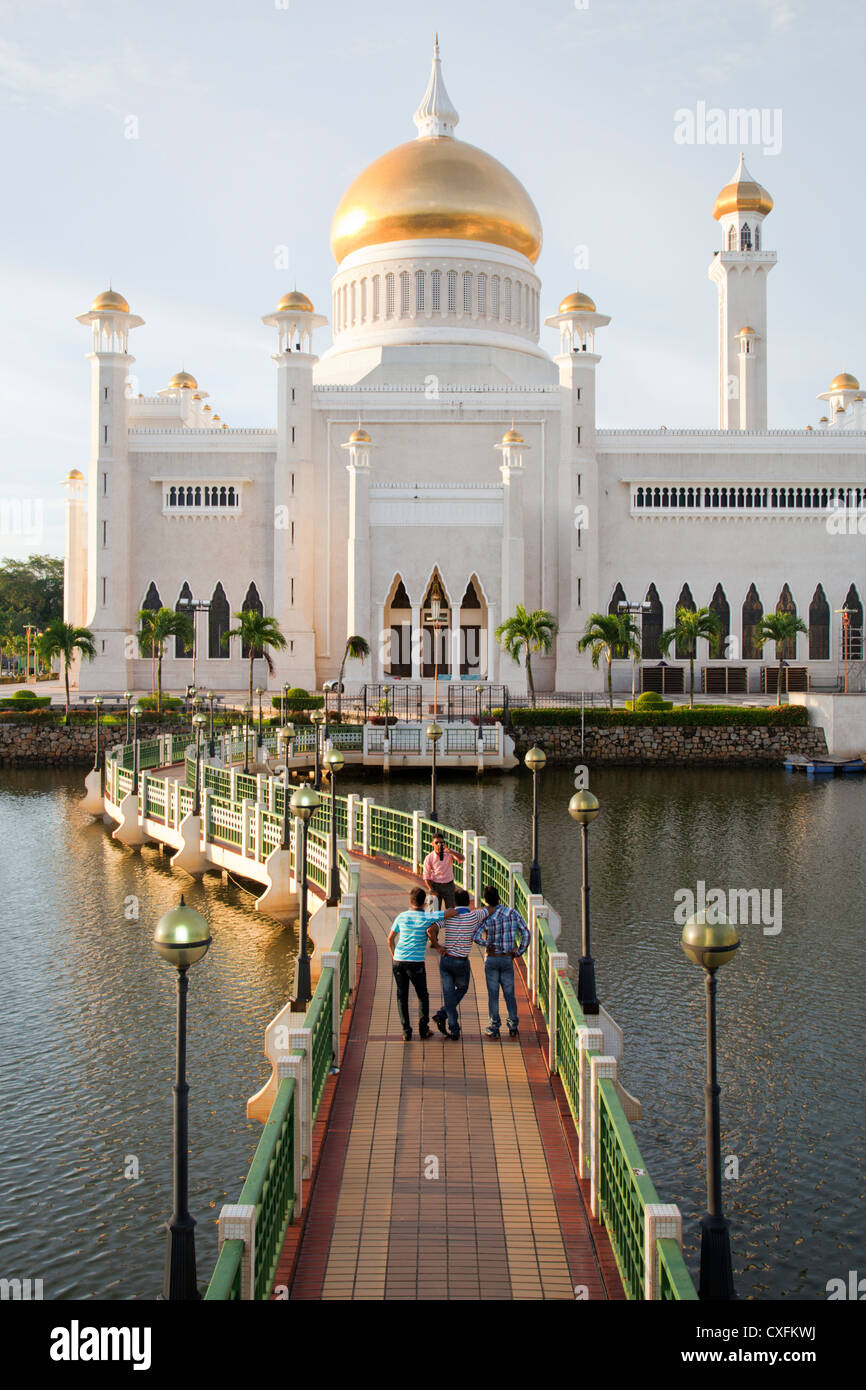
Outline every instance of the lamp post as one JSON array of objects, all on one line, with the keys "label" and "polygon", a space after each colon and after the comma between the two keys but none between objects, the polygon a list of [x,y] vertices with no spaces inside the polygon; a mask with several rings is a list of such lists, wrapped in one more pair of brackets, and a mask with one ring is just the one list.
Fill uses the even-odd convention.
[{"label": "lamp post", "polygon": [[211,601],[192,599],[179,599],[177,608],[190,612],[192,616],[193,638],[193,647],[192,658],[193,662],[192,679],[193,691],[196,687],[197,639],[197,614],[201,611],[208,612],[211,607]]},{"label": "lamp post", "polygon": [[[850,646],[850,628],[852,612],[846,605],[839,610],[833,610],[841,615],[842,623],[842,649],[844,661],[844,693],[848,694],[848,666]],[[781,704],[781,691],[778,698]]]},{"label": "lamp post", "polygon": [[288,691],[290,688],[289,682],[284,682],[282,689],[282,698],[281,717],[284,724],[286,721]]},{"label": "lamp post", "polygon": [[196,1278],[195,1243],[195,1221],[188,1209],[188,1086],[186,1078],[186,1053],[188,968],[205,957],[211,941],[208,924],[199,913],[187,907],[182,895],[180,905],[166,913],[157,924],[154,940],[158,953],[177,970],[176,1074],[173,1090],[173,1209],[168,1231],[162,1298],[171,1301],[190,1301],[200,1299]]},{"label": "lamp post", "polygon": [[279,729],[279,738],[284,743],[285,763],[284,800],[282,838],[281,848],[286,852],[290,847],[290,816],[289,805],[290,801],[289,788],[289,764],[290,748],[295,736],[295,729],[293,723],[286,723]]},{"label": "lamp post", "polygon": [[129,691],[124,691],[124,698],[126,702],[126,719],[125,742],[129,743],[130,727],[130,707],[133,696],[133,692]]},{"label": "lamp post", "polygon": [[307,897],[307,841],[308,823],[321,803],[317,790],[309,787],[301,787],[293,793],[290,802],[291,810],[301,822],[301,833],[296,844],[295,877],[299,887],[300,913],[299,928],[299,950],[296,972],[294,1006],[295,1011],[304,1011],[312,996],[309,957],[307,953],[307,926],[308,920]]},{"label": "lamp post", "polygon": [[133,784],[132,791],[134,795],[138,795],[139,785],[139,766],[140,760],[139,737],[139,727],[138,722],[141,715],[141,710],[137,705],[131,712],[133,723],[134,760],[133,775]]},{"label": "lamp post", "polygon": [[244,773],[249,773],[249,718],[253,708],[246,702],[243,707],[244,723]]},{"label": "lamp post", "polygon": [[98,695],[93,698],[93,704],[95,711],[96,737],[95,746],[95,756],[93,770],[101,770],[100,729],[100,714],[101,708],[104,702],[102,697]]},{"label": "lamp post", "polygon": [[529,878],[529,888],[531,893],[538,894],[542,892],[541,873],[538,856],[539,842],[539,816],[538,782],[539,774],[546,766],[546,756],[543,750],[536,745],[527,752],[524,761],[532,774],[533,795],[532,814],[532,859]]},{"label": "lamp post", "polygon": [[585,1015],[598,1015],[599,1003],[596,992],[595,967],[591,952],[590,919],[590,891],[588,873],[588,827],[599,811],[599,801],[589,790],[580,790],[569,801],[569,814],[581,825],[582,841],[582,954],[579,961],[578,999]]},{"label": "lamp post", "polygon": [[[651,604],[646,600],[640,603],[631,603],[625,600],[620,600],[617,606],[620,613],[628,612],[631,616],[642,615],[651,610]],[[636,670],[637,652],[632,652],[632,710],[634,710],[636,695]]]},{"label": "lamp post", "polygon": [[426,735],[432,746],[431,779],[431,805],[430,816],[432,820],[437,820],[437,745],[443,734],[442,728],[434,721],[426,728]]},{"label": "lamp post", "polygon": [[28,624],[23,627],[26,634],[27,647],[26,652],[26,667],[25,684],[30,684],[30,655],[31,633],[38,631],[35,625]]},{"label": "lamp post", "polygon": [[207,698],[210,707],[209,734],[209,739],[208,756],[213,757],[215,753],[214,714],[214,709],[216,697],[215,692],[211,690],[207,692]]},{"label": "lamp post", "polygon": [[207,715],[197,711],[193,718],[193,724],[195,732],[195,788],[193,814],[199,817],[201,808],[201,744],[203,728],[207,721]]},{"label": "lamp post", "polygon": [[703,1300],[730,1300],[736,1297],[733,1281],[729,1223],[723,1213],[721,1190],[721,1147],[719,1101],[720,1088],[717,1080],[716,971],[730,960],[740,944],[736,926],[723,920],[716,924],[706,924],[706,910],[701,910],[684,924],[681,943],[686,956],[704,969],[706,994],[707,1062],[705,1090],[705,1131],[707,1166],[707,1210],[701,1221],[701,1244],[699,1298]]},{"label": "lamp post", "polygon": [[315,735],[315,761],[314,786],[316,791],[320,791],[321,777],[320,730],[325,721],[325,715],[322,709],[312,710],[310,720],[314,727]]},{"label": "lamp post", "polygon": [[434,633],[434,708],[433,712],[434,720],[438,718],[438,676],[439,654],[439,637],[443,624],[441,618],[441,593],[438,584],[431,595],[430,606],[431,623]]},{"label": "lamp post", "polygon": [[257,687],[255,693],[258,699],[258,716],[257,739],[257,747],[260,749],[263,743],[262,722],[262,703],[263,687]]},{"label": "lamp post", "polygon": [[337,774],[343,769],[345,760],[341,750],[332,747],[324,758],[330,773],[330,793],[331,797],[330,814],[330,829],[331,851],[327,905],[334,906],[340,902],[341,890],[337,846],[336,813],[336,784]]}]

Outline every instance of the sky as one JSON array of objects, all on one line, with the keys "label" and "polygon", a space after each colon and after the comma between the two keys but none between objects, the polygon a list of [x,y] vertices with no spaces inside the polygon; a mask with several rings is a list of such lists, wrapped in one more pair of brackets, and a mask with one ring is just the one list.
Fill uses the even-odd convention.
[{"label": "sky", "polygon": [[[438,28],[446,86],[462,118],[456,134],[496,156],[524,182],[542,217],[543,314],[550,314],[578,280],[612,322],[599,336],[598,422],[601,427],[715,428],[717,299],[706,270],[720,239],[711,206],[744,150],[748,167],[776,201],[764,229],[764,246],[779,253],[768,287],[769,428],[801,428],[824,413],[816,396],[840,370],[866,378],[864,279],[858,268],[866,192],[860,172],[866,13],[857,0],[728,0],[720,6],[685,0],[487,0],[404,1],[292,0],[0,0],[0,127],[5,165],[0,241],[0,557],[63,552],[63,475],[74,466],[86,471],[89,439],[89,332],[74,320],[111,281],[146,323],[129,337],[139,391],[153,395],[181,366],[193,372],[229,425],[271,427],[276,420],[273,333],[260,320],[294,284],[329,311],[330,221],[344,189],[373,158],[416,134],[411,118],[428,84],[433,30]],[[684,110],[696,113],[703,109],[755,108],[766,113],[767,133],[758,143],[681,143]],[[557,334],[544,328],[543,344],[556,353]]]}]

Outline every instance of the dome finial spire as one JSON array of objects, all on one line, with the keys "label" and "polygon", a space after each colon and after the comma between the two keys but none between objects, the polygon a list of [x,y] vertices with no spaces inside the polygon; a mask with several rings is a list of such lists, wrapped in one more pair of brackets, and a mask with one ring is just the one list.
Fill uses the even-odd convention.
[{"label": "dome finial spire", "polygon": [[414,117],[419,139],[437,138],[454,138],[454,130],[459,121],[459,116],[448,95],[442,75],[438,36],[438,31],[434,37],[434,45],[431,75],[424,97]]}]

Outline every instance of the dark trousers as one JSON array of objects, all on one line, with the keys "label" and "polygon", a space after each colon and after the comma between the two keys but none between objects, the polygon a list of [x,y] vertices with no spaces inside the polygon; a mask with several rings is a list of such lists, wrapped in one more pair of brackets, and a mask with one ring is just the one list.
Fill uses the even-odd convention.
[{"label": "dark trousers", "polygon": [[393,971],[396,987],[396,994],[398,1015],[404,1032],[412,1031],[408,1008],[409,983],[412,984],[418,999],[419,1015],[419,1030],[427,1026],[429,1019],[429,998],[424,961],[393,961]]},{"label": "dark trousers", "polygon": [[446,956],[440,957],[440,970],[444,1004],[438,1015],[445,1015],[452,1035],[459,1033],[459,1020],[457,1010],[469,987],[471,976],[470,959],[463,957]]}]

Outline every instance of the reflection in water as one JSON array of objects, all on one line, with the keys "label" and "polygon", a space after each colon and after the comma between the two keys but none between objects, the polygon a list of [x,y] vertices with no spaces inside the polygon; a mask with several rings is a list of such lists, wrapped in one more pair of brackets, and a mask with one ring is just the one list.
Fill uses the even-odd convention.
[{"label": "reflection in water", "polygon": [[[741,951],[720,975],[720,1068],[724,1154],[739,1158],[739,1179],[724,1184],[740,1296],[820,1298],[830,1277],[845,1276],[863,1250],[863,1154],[862,1009],[849,981],[861,913],[857,874],[863,851],[864,784],[840,779],[820,785],[774,772],[609,769],[591,777],[603,807],[590,832],[594,947],[600,995],[626,1031],[625,1083],[645,1105],[636,1136],[660,1197],[682,1207],[687,1259],[697,1272],[697,1222],[703,1210],[703,986],[700,972],[685,960],[672,919],[677,888],[782,888],[784,929],[776,937],[745,925]],[[169,1215],[175,976],[152,949],[153,927],[182,891],[211,924],[215,941],[205,961],[191,972],[189,1057],[192,1213],[196,1216],[200,1282],[206,1281],[216,1254],[216,1217],[223,1202],[236,1200],[261,1128],[244,1120],[245,1101],[269,1074],[262,1052],[264,1026],[291,992],[294,936],[254,910],[250,895],[212,875],[194,885],[152,847],[130,854],[78,810],[82,779],[76,771],[4,771],[0,799],[4,894],[0,1085],[4,1106],[0,1199],[3,1276],[43,1278],[46,1298],[150,1298],[160,1289],[166,1222]],[[456,778],[440,781],[440,818],[485,833],[492,845],[528,863],[530,784],[528,776]],[[551,769],[543,777],[541,856],[545,892],[563,916],[563,946],[575,963],[579,952],[578,829],[567,815],[570,773]],[[393,777],[381,788],[364,783],[365,793],[404,808],[426,807],[428,782]]]}]

